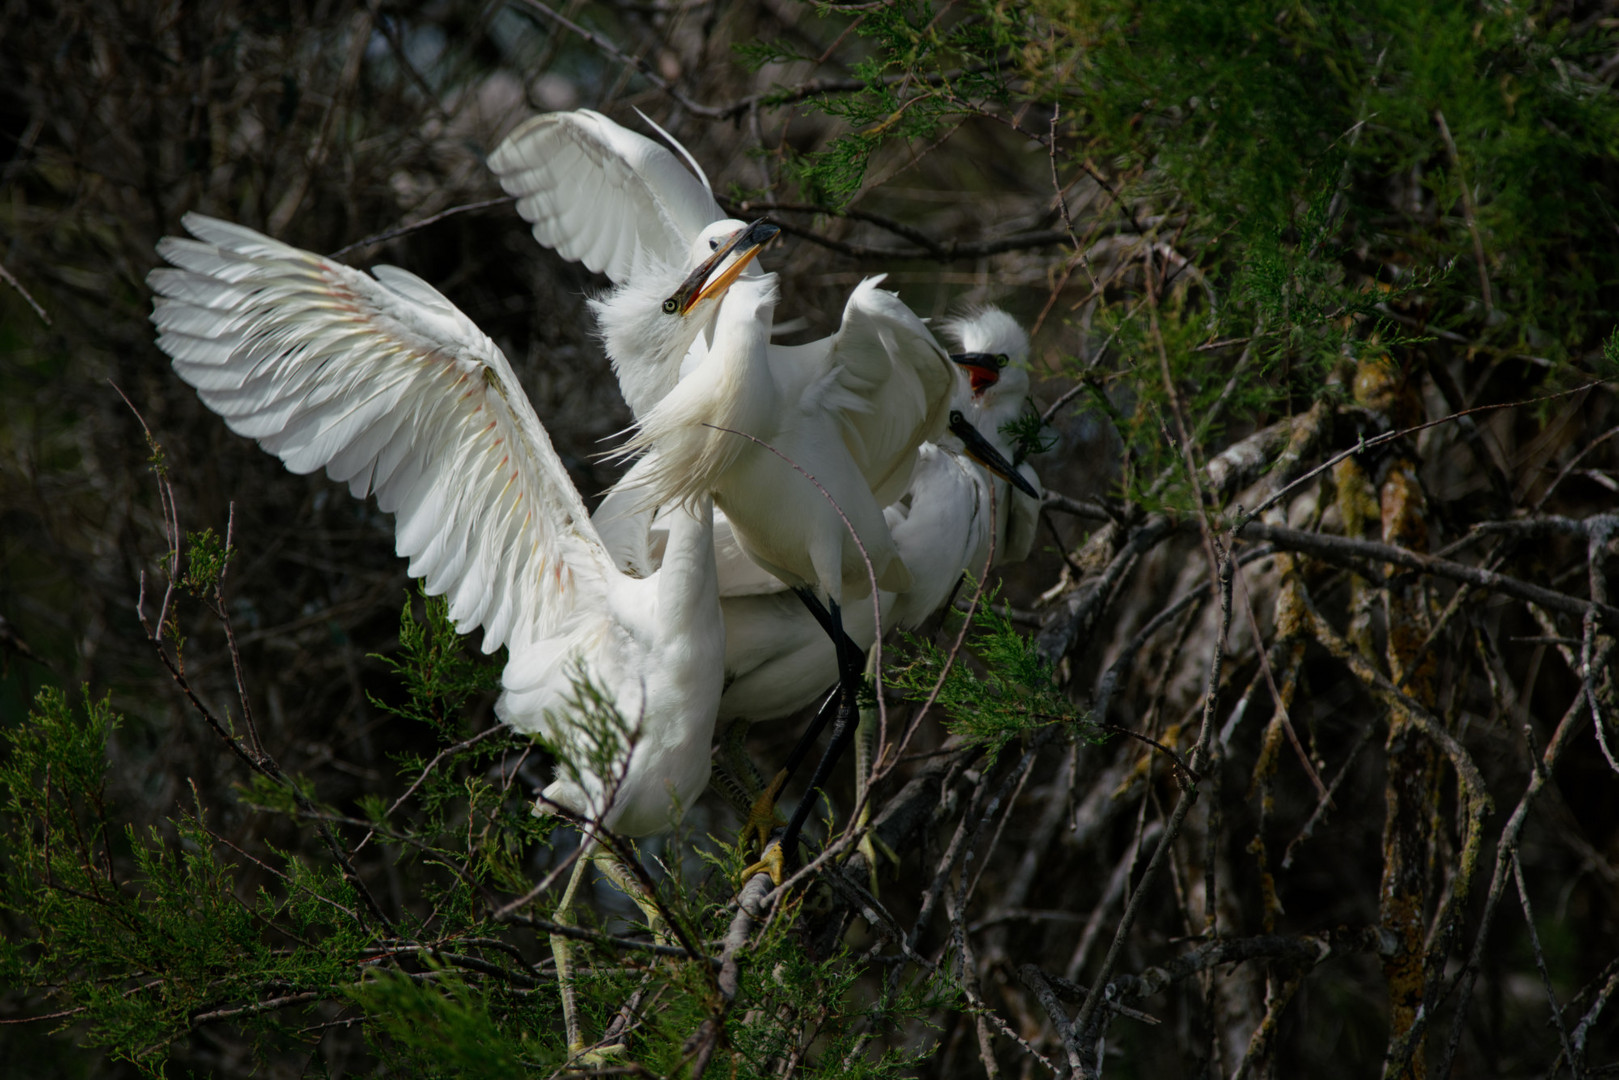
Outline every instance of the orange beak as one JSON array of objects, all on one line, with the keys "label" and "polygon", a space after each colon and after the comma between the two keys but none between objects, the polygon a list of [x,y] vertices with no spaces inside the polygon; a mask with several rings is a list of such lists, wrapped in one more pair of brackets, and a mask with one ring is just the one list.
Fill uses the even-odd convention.
[{"label": "orange beak", "polygon": [[[780,232],[780,228],[761,219],[737,231],[731,240],[698,266],[665,303],[664,309],[684,315],[703,300],[722,295],[760,252]],[[734,260],[710,280],[709,275],[734,254]]]}]

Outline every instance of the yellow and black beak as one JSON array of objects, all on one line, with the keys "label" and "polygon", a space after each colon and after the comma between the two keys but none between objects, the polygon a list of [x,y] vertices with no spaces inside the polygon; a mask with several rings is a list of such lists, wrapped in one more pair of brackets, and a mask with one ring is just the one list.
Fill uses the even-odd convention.
[{"label": "yellow and black beak", "polygon": [[970,380],[972,393],[977,396],[998,382],[1002,370],[1008,361],[1004,354],[992,354],[980,352],[950,354],[951,361],[966,370]]},{"label": "yellow and black beak", "polygon": [[1039,501],[1040,495],[1030,483],[965,417],[960,410],[952,410],[949,416],[949,429],[963,444],[968,455],[991,472],[1009,482],[1020,491]]},{"label": "yellow and black beak", "polygon": [[[671,296],[663,302],[665,313],[685,315],[702,300],[722,295],[769,241],[779,235],[780,227],[761,219],[739,230],[723,245],[694,269]],[[715,270],[734,256],[734,260],[716,275]]]}]

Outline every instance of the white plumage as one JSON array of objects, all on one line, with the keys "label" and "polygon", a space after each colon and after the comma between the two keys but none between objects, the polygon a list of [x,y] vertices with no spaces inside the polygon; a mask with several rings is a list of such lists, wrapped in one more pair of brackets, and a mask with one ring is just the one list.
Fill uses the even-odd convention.
[{"label": "white plumage", "polygon": [[[621,284],[633,275],[639,252],[664,264],[683,263],[692,242],[706,226],[725,219],[704,177],[689,172],[668,148],[623,127],[591,109],[538,115],[518,126],[488,158],[488,164],[508,193],[518,196],[518,210],[540,244]],[[698,166],[681,148],[693,170]]]},{"label": "white plumage", "polygon": [[[543,734],[575,765],[546,790],[547,798],[634,836],[668,828],[707,784],[709,746],[720,688],[723,635],[714,567],[711,506],[699,499],[674,521],[662,570],[642,580],[618,571],[503,353],[436,289],[404,270],[379,266],[371,276],[235,225],[190,213],[184,224],[197,239],[165,238],[158,250],[174,266],[150,274],[159,344],[207,406],[300,474],[323,467],[358,498],[374,491],[380,508],[397,515],[396,548],[431,595],[445,594],[458,630],[484,629],[483,650],[511,649],[496,713],[515,729]],[[639,734],[632,749],[598,772],[586,766],[595,736],[569,724],[576,673],[583,671]]]},{"label": "white plumage", "polygon": [[[884,509],[889,532],[912,577],[910,589],[880,593],[883,629],[913,629],[944,604],[964,572],[982,576],[994,537],[995,566],[1021,561],[1032,547],[1040,504],[969,457],[960,440],[948,434],[937,443],[923,444],[908,488]],[[761,721],[791,716],[818,699],[839,676],[831,643],[816,622],[778,579],[761,573],[739,553],[724,515],[715,515],[715,541],[726,632],[725,661],[727,685],[719,707],[719,720]],[[1010,446],[999,428],[1022,411],[1028,391],[1026,334],[1007,313],[991,307],[944,327],[965,352],[1006,357],[1006,366],[977,389],[962,381],[949,402],[1003,454],[1010,457]],[[672,517],[667,509],[638,537],[625,530],[603,534],[614,557],[649,570],[659,565]],[[872,606],[862,601],[843,610],[843,628],[863,650],[876,639]],[[1018,471],[1038,490],[1039,478],[1026,463]],[[613,511],[605,501],[596,518]],[[991,522],[992,489],[996,516]]]},{"label": "white plumage", "polygon": [[956,374],[925,325],[874,277],[861,283],[847,301],[841,327],[833,336],[802,346],[768,345],[752,370],[726,369],[707,363],[706,350],[719,336],[705,324],[688,336],[670,334],[671,319],[658,305],[707,253],[744,226],[724,217],[690,154],[673,143],[681,156],[588,110],[535,117],[516,129],[489,158],[492,167],[540,242],[607,274],[618,288],[594,304],[622,388],[642,430],[640,444],[659,443],[659,460],[643,459],[598,513],[598,525],[620,539],[628,567],[643,569],[633,550],[649,523],[634,512],[708,488],[731,519],[740,548],[772,574],[836,602],[864,595],[869,588],[859,550],[824,497],[776,456],[705,424],[736,428],[770,443],[818,478],[850,518],[887,588],[905,587],[904,562],[895,557],[879,508],[906,488],[921,442],[941,436]]}]

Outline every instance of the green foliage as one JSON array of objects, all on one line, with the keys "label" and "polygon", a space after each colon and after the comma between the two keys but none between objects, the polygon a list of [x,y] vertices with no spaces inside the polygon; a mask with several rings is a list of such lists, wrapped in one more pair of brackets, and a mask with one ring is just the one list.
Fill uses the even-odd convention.
[{"label": "green foliage", "polygon": [[409,696],[403,704],[371,697],[371,703],[385,712],[404,719],[426,724],[445,736],[453,733],[461,720],[467,700],[499,687],[500,667],[495,661],[471,659],[449,615],[448,602],[442,597],[429,596],[422,591],[423,617],[418,620],[409,597],[402,609],[399,632],[399,651],[397,656],[374,655],[396,675]]},{"label": "green foliage", "polygon": [[[501,727],[460,742],[431,758],[409,753],[394,755],[401,778],[417,801],[417,816],[406,823],[394,823],[389,801],[375,795],[364,799],[360,811],[407,865],[461,869],[446,876],[424,874],[425,891],[441,909],[469,918],[477,903],[477,885],[483,881],[505,888],[527,889],[521,866],[523,852],[550,834],[555,819],[535,817],[527,801],[489,778],[489,769],[510,752],[521,753],[530,741]],[[456,633],[443,597],[424,597],[423,617],[418,619],[410,598],[401,608],[398,657],[379,657],[395,674],[408,699],[402,703],[373,698],[373,704],[391,715],[426,724],[445,740],[456,736],[464,724],[468,702],[499,687],[500,670],[496,663],[471,655],[465,638]]]},{"label": "green foliage", "polygon": [[187,565],[181,583],[184,588],[199,597],[216,597],[220,582],[233,552],[211,528],[205,528],[199,532],[188,532],[186,545]]},{"label": "green foliage", "polygon": [[998,431],[1012,443],[1013,452],[1011,461],[1015,465],[1019,465],[1030,456],[1047,452],[1056,446],[1058,439],[1036,411],[1029,410],[1002,424]]},{"label": "green foliage", "polygon": [[526,1044],[521,1032],[497,1022],[484,995],[439,965],[430,963],[427,971],[413,975],[387,970],[350,988],[349,996],[365,1010],[374,1044],[383,1060],[403,1075],[426,1077],[455,1077],[470,1080],[511,1080],[541,1066],[553,1068],[562,1062],[555,1052],[543,1062],[531,1056],[536,1048]]},{"label": "green foliage", "polygon": [[284,891],[242,895],[236,865],[223,857],[199,806],[170,820],[166,829],[116,826],[115,808],[105,802],[106,742],[121,720],[106,701],[86,697],[81,718],[58,690],[44,690],[26,724],[7,734],[9,752],[0,772],[5,811],[5,872],[3,906],[17,932],[0,943],[0,968],[10,985],[49,993],[54,1005],[82,1026],[83,1038],[153,1074],[160,1074],[168,1046],[210,1012],[252,1014],[228,1004],[268,993],[323,995],[345,982],[368,936],[343,915],[357,900],[341,876],[288,860]]},{"label": "green foliage", "polygon": [[[355,977],[385,957],[415,955],[374,918],[342,867],[271,849],[251,859],[259,885],[247,886],[240,853],[210,830],[202,806],[191,806],[157,827],[124,826],[104,797],[108,739],[121,722],[108,701],[86,698],[81,717],[58,690],[45,690],[25,723],[7,733],[8,750],[0,774],[5,809],[3,909],[12,932],[0,946],[0,970],[12,987],[33,988],[78,1026],[82,1038],[156,1076],[172,1047],[203,1022],[233,1022],[277,1043],[286,1040],[283,1011],[352,999],[374,1006]],[[369,800],[365,812],[390,858],[414,867],[431,906],[425,919],[409,916],[396,932],[423,934],[439,948],[498,933],[482,900],[488,887],[527,888],[522,853],[549,830],[520,798],[486,778],[488,762],[521,742],[503,731],[498,738],[448,749],[433,765],[407,758],[405,771],[417,782],[419,804],[406,820],[394,820],[381,799]],[[443,604],[430,604],[426,622],[415,623],[406,604],[403,658],[396,668],[420,717],[450,717],[447,708],[490,684],[489,665],[469,659],[457,638],[445,639]],[[241,786],[245,805],[308,830],[311,816],[342,822],[343,814],[314,803],[316,792],[306,781],[252,773]],[[191,539],[192,563],[200,590],[217,580],[224,553],[206,534]],[[453,1071],[472,1071],[476,1060],[503,1061],[496,1043],[480,1034]],[[448,1024],[459,998],[433,990]],[[406,983],[423,973],[408,966],[398,976]]]},{"label": "green foliage", "polygon": [[[1159,198],[1189,216],[1181,236],[1202,236],[1216,273],[1233,281],[1237,323],[1215,332],[1248,331],[1257,317],[1299,357],[1333,351],[1329,323],[1357,311],[1352,296],[1418,278],[1439,322],[1482,316],[1472,228],[1481,236],[1501,322],[1491,324],[1490,336],[1503,345],[1546,337],[1557,354],[1576,345],[1613,302],[1600,288],[1616,271],[1612,253],[1589,251],[1582,238],[1606,232],[1612,177],[1592,183],[1595,171],[1619,149],[1619,104],[1603,84],[1571,80],[1568,64],[1611,53],[1611,30],[1574,35],[1534,5],[1409,4],[1240,3],[1056,3],[1038,5],[1050,36],[1029,55],[1028,74],[1073,117],[1083,153],[1162,189]],[[1387,183],[1404,184],[1403,211],[1390,214]]]},{"label": "green foliage", "polygon": [[[460,741],[427,761],[408,755],[399,759],[410,799],[365,798],[358,819],[321,804],[308,781],[252,774],[240,785],[244,807],[308,831],[315,822],[364,832],[407,877],[422,904],[384,924],[339,861],[318,861],[268,845],[252,856],[215,835],[198,800],[157,827],[127,826],[104,798],[108,741],[121,723],[108,701],[88,697],[76,712],[59,691],[46,690],[26,723],[10,733],[0,781],[5,816],[3,913],[11,930],[0,944],[0,977],[42,996],[86,1042],[157,1077],[174,1049],[202,1025],[237,1025],[266,1052],[307,1042],[311,1009],[342,1010],[363,1028],[382,1066],[405,1076],[444,1077],[548,1076],[566,1060],[556,988],[523,953],[523,939],[493,918],[494,900],[532,888],[530,854],[553,830],[489,766],[524,742],[507,732]],[[959,987],[945,966],[884,981],[876,1001],[868,990],[878,971],[844,947],[813,957],[789,910],[747,951],[735,1000],[718,1010],[713,969],[705,958],[651,957],[594,938],[574,943],[581,1016],[590,1031],[602,1031],[629,1001],[657,1001],[632,1028],[633,1059],[656,1074],[676,1074],[689,1065],[693,1033],[717,1020],[728,1076],[765,1077],[813,1043],[803,1076],[904,1077],[928,1051],[871,1039],[884,1025],[913,1024],[959,1005]],[[489,686],[486,665],[469,658],[436,601],[421,619],[405,604],[396,672],[407,703],[395,712],[448,734],[458,725],[455,707]],[[1049,705],[1048,674],[1008,625],[989,617],[973,648],[1007,674],[980,682],[953,674],[945,694],[951,709],[1003,716],[994,743]],[[706,858],[729,872],[688,880],[676,846],[658,884],[663,909],[691,942],[718,942],[735,916],[731,883],[742,853],[726,847]],[[606,771],[638,734],[580,670],[568,727],[579,733],[572,768]],[[552,895],[531,904],[549,918]],[[191,549],[223,553],[195,537]],[[354,858],[351,833],[339,838]]]},{"label": "green foliage", "polygon": [[1603,341],[1599,356],[1596,374],[1600,378],[1606,380],[1619,380],[1619,330],[1615,330]]},{"label": "green foliage", "polygon": [[815,58],[796,49],[788,42],[777,40],[769,41],[752,40],[732,43],[733,54],[749,71],[757,71],[768,64],[788,62],[798,60],[811,60]]},{"label": "green foliage", "polygon": [[811,105],[846,121],[846,130],[817,151],[789,160],[806,198],[841,208],[860,190],[873,155],[890,140],[934,140],[948,122],[1041,104],[1055,109],[1052,152],[1064,187],[1098,176],[1106,191],[1097,205],[1154,244],[1140,268],[1157,280],[1149,295],[1138,275],[1099,292],[1087,322],[1096,339],[1111,341],[1108,391],[1123,417],[1124,496],[1147,507],[1192,507],[1171,418],[1170,386],[1198,428],[1194,453],[1201,458],[1227,428],[1295,409],[1334,391],[1334,365],[1363,349],[1415,346],[1430,338],[1408,326],[1457,329],[1497,355],[1527,352],[1561,366],[1590,353],[1593,339],[1619,316],[1619,249],[1588,238],[1612,235],[1611,205],[1619,204],[1619,98],[1593,74],[1614,50],[1615,28],[1589,20],[1574,26],[1543,5],[1408,4],[1385,0],[1364,4],[1107,0],[1044,0],[1025,10],[918,2],[850,13],[828,4],[817,9],[863,42],[856,92],[813,95]]},{"label": "green foliage", "polygon": [[[989,103],[1006,101],[1010,93],[1008,56],[1017,41],[1012,15],[999,5],[983,0],[967,5],[967,17],[946,19],[926,0],[901,0],[864,9],[851,27],[863,44],[862,56],[851,65],[851,75],[863,85],[857,92],[817,94],[806,99],[809,106],[845,121],[849,130],[816,152],[787,158],[788,172],[811,201],[834,208],[845,206],[859,190],[874,152],[888,140],[933,140],[950,121],[971,115]],[[744,54],[757,64],[796,57],[794,51],[778,42],[748,46]],[[765,105],[792,101],[794,92],[785,88],[765,97]],[[817,4],[820,14],[846,16],[835,4]]]},{"label": "green foliage", "polygon": [[1040,653],[1035,642],[1017,630],[1008,617],[993,610],[996,592],[988,590],[981,598],[964,643],[985,670],[981,676],[960,655],[952,659],[948,650],[934,642],[907,635],[909,654],[888,673],[887,680],[913,700],[924,701],[938,688],[937,703],[947,716],[946,728],[972,745],[983,746],[992,756],[1015,737],[1051,724],[1068,725],[1077,737],[1095,738],[1087,720],[1057,687],[1050,665]]}]

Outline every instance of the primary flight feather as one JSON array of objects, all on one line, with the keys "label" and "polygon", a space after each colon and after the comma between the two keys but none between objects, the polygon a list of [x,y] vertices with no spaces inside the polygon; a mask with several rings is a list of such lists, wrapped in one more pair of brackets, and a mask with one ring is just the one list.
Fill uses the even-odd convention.
[{"label": "primary flight feather", "polygon": [[[543,734],[572,763],[546,791],[548,800],[635,836],[668,828],[708,782],[708,748],[720,691],[723,638],[712,549],[712,514],[705,498],[680,517],[662,571],[642,580],[616,568],[507,359],[450,301],[420,278],[396,268],[378,267],[373,276],[223,221],[188,213],[184,223],[195,239],[166,237],[158,252],[173,265],[151,272],[158,343],[207,406],[300,474],[320,469],[396,516],[396,549],[431,595],[445,595],[458,630],[484,629],[483,650],[510,648],[497,714],[515,729]],[[570,724],[580,674],[589,678],[639,734],[604,771],[584,768],[593,738]]]}]

